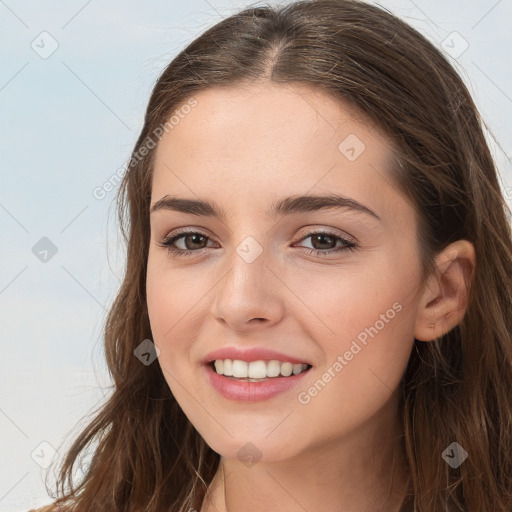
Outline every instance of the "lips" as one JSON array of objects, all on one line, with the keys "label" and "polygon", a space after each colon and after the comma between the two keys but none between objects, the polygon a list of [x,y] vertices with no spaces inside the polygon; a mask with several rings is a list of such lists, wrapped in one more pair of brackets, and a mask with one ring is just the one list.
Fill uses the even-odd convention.
[{"label": "lips", "polygon": [[252,379],[238,379],[217,374],[208,364],[202,367],[201,372],[212,387],[226,399],[232,402],[264,402],[292,390],[308,377],[310,369],[304,371],[299,374],[286,377],[282,376],[280,377],[268,378],[258,381],[252,381]]},{"label": "lips", "polygon": [[290,362],[294,364],[307,363],[305,364],[312,365],[307,359],[303,359],[262,347],[243,348],[245,349],[234,347],[224,347],[208,354],[202,361],[202,363],[207,365],[218,359],[223,359],[240,360],[250,362],[260,360],[276,360],[284,362]]}]

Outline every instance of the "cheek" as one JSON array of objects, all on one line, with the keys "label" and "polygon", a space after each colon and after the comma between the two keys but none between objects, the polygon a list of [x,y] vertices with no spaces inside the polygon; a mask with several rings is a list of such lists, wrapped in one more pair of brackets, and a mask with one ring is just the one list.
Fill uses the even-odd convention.
[{"label": "cheek", "polygon": [[374,294],[353,296],[340,293],[337,297],[338,307],[330,306],[333,320],[337,311],[338,321],[329,325],[336,331],[335,335],[313,338],[322,349],[324,360],[307,385],[297,389],[296,399],[299,404],[298,417],[310,419],[297,424],[306,437],[314,438],[316,430],[321,428],[324,436],[333,437],[359,429],[365,424],[370,424],[373,418],[383,414],[395,414],[388,406],[393,399],[405,371],[413,344],[414,316],[414,306],[406,303],[404,290],[390,289],[376,299]]},{"label": "cheek", "polygon": [[333,421],[347,420],[352,414],[354,421],[374,412],[386,402],[397,387],[405,371],[414,340],[416,305],[413,299],[420,275],[419,268],[411,258],[382,258],[358,271],[349,269],[330,273],[338,276],[338,280],[319,275],[307,281],[315,285],[299,289],[298,294],[306,298],[311,313],[301,316],[302,329],[317,345],[323,355],[316,383],[311,389],[302,389],[302,403],[316,402],[312,409],[318,407],[319,414],[324,407],[330,408],[333,403],[340,404],[338,417]]},{"label": "cheek", "polygon": [[[414,295],[420,278],[419,267],[405,254],[394,255],[383,252],[369,259],[364,266],[348,265],[344,268],[328,267],[314,271],[307,269],[296,275],[289,274],[286,278],[295,295],[290,295],[289,308],[295,308],[294,319],[301,321],[313,340],[325,340],[320,343],[329,351],[337,351],[361,333],[361,341],[364,341],[366,329],[370,329],[372,333],[377,334],[372,326],[376,327],[380,338],[386,338],[388,344],[395,340],[408,339],[408,334],[413,332],[415,309]],[[297,314],[301,308],[302,314]]]},{"label": "cheek", "polygon": [[163,262],[153,260],[149,257],[146,286],[148,313],[153,337],[153,341],[160,351],[159,361],[161,365],[176,367],[179,358],[187,354],[188,340],[193,343],[195,328],[198,324],[195,320],[195,314],[201,303],[200,298],[206,295],[208,288],[203,279],[191,279],[191,273],[184,274],[171,269]]}]

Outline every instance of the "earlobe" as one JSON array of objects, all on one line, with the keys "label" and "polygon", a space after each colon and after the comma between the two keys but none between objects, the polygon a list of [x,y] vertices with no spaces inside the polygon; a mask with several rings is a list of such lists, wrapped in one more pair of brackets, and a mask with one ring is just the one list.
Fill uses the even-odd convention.
[{"label": "earlobe", "polygon": [[466,240],[458,240],[445,248],[436,258],[436,270],[428,279],[425,285],[424,291],[419,303],[414,337],[421,341],[432,341],[449,332],[462,321],[467,308],[469,289],[475,273],[476,265],[476,256],[473,244]]}]

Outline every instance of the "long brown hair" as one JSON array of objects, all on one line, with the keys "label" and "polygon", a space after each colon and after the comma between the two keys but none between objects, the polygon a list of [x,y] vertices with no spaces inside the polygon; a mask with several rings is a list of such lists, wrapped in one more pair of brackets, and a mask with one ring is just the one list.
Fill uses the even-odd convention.
[{"label": "long brown hair", "polygon": [[[465,85],[441,52],[416,30],[382,8],[354,0],[303,0],[279,7],[265,6],[248,8],[214,25],[180,52],[165,69],[153,89],[143,127],[118,193],[118,217],[128,250],[124,280],[105,323],[105,353],[113,384],[112,395],[73,443],[61,466],[58,480],[59,502],[78,512],[184,512],[201,507],[205,492],[218,466],[219,456],[205,443],[176,402],[158,364],[143,365],[133,352],[143,340],[152,339],[146,303],[145,284],[150,229],[149,217],[152,171],[156,143],[163,129],[172,129],[171,116],[180,116],[194,94],[213,86],[260,82],[303,83],[336,97],[375,124],[391,139],[396,157],[393,178],[420,215],[419,240],[425,280],[434,269],[434,257],[453,240],[466,239],[475,245],[477,264],[473,281],[468,284],[469,303],[464,318],[456,328],[432,342],[415,341],[409,364],[402,380],[400,409],[403,422],[403,448],[410,472],[416,510],[425,512],[468,511],[512,511],[512,299],[511,295],[512,257],[511,213],[503,197],[496,169],[484,136],[482,120]],[[468,459],[455,470],[442,459],[442,452],[455,441],[469,453]],[[73,473],[83,454],[93,455],[81,483],[73,482]]]}]

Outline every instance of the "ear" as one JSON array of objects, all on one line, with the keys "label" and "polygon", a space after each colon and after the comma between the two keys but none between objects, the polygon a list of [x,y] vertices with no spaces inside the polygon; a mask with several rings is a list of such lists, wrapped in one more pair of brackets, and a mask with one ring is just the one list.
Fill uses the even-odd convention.
[{"label": "ear", "polygon": [[458,240],[445,248],[436,258],[436,270],[427,280],[418,307],[414,337],[421,341],[431,341],[447,333],[461,322],[466,311],[468,298],[468,291],[474,275],[476,266],[476,257],[473,244],[465,240]]}]

